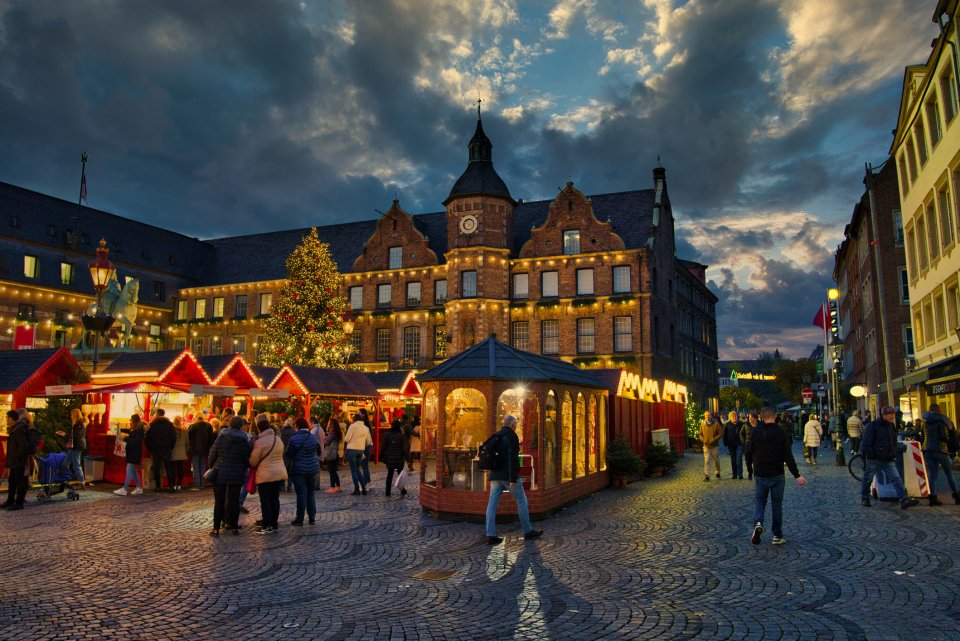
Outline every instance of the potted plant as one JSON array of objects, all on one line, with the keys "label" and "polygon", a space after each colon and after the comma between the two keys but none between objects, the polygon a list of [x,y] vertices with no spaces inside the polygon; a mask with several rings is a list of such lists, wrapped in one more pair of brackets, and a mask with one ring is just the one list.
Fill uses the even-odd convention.
[{"label": "potted plant", "polygon": [[652,477],[657,477],[661,476],[665,473],[675,464],[679,457],[668,445],[657,443],[653,443],[646,448],[645,453],[645,457],[646,463]]},{"label": "potted plant", "polygon": [[614,487],[625,487],[629,479],[641,476],[647,464],[635,453],[629,443],[622,439],[616,439],[609,444],[607,451],[607,459],[608,469]]}]

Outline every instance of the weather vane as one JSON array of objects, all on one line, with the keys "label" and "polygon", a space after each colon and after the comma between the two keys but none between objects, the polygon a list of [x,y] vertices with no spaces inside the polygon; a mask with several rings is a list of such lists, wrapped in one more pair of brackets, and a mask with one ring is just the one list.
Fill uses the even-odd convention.
[{"label": "weather vane", "polygon": [[481,112],[481,107],[482,99],[479,93],[478,94],[478,98],[476,102],[477,107],[478,117],[479,119]]}]

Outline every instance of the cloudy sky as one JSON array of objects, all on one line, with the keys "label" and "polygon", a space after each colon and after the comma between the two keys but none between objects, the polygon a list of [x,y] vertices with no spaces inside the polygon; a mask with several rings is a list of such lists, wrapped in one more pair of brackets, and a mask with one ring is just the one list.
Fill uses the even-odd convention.
[{"label": "cloudy sky", "polygon": [[810,322],[831,279],[833,253],[862,190],[863,164],[883,162],[895,127],[904,66],[924,62],[937,27],[931,21],[935,0],[356,0],[295,2],[284,0],[78,0],[73,2],[0,0],[0,180],[72,200],[77,198],[80,151],[87,150],[89,205],[204,238],[371,218],[396,195],[411,213],[436,212],[465,163],[478,94],[484,98],[484,127],[494,143],[494,162],[515,198],[549,199],[568,178],[589,194],[651,187],[651,170],[661,155],[678,224],[678,254],[710,265],[708,276],[719,299],[720,358],[749,358],[777,347],[790,357],[806,356],[821,336]]}]

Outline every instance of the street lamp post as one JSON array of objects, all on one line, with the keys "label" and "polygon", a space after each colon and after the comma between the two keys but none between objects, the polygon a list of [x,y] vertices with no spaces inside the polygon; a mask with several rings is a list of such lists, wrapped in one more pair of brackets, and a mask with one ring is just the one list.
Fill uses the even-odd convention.
[{"label": "street lamp post", "polygon": [[94,315],[84,314],[82,320],[85,329],[94,333],[94,350],[92,364],[92,372],[96,373],[99,360],[99,339],[101,334],[109,329],[115,321],[113,317],[107,314],[103,308],[103,295],[107,287],[108,282],[114,278],[116,272],[115,268],[108,258],[109,252],[105,240],[101,240],[97,252],[97,258],[88,265],[88,266],[97,296]]},{"label": "street lamp post", "polygon": [[845,430],[845,426],[841,418],[840,387],[840,380],[842,365],[843,341],[836,335],[829,344],[829,346],[834,363],[832,389],[834,400],[835,410],[837,417],[837,428],[835,448],[836,450],[836,462],[838,466],[843,466],[846,464],[843,446],[843,434]]}]

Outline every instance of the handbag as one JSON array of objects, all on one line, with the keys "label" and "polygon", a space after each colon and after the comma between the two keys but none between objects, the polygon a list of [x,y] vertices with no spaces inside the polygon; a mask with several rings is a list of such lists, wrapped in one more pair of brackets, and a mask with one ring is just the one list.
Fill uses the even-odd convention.
[{"label": "handbag", "polygon": [[206,470],[203,475],[203,479],[211,482],[215,482],[217,475],[219,469],[215,466]]},{"label": "handbag", "polygon": [[403,489],[407,475],[407,469],[408,468],[404,467],[397,476],[396,480],[394,482],[394,487],[397,489]]},{"label": "handbag", "polygon": [[119,436],[117,436],[115,442],[113,452],[114,456],[125,458],[126,456],[126,442]]},{"label": "handbag", "polygon": [[251,495],[256,494],[257,490],[256,475],[256,467],[252,467],[248,478],[246,487],[247,493]]}]

